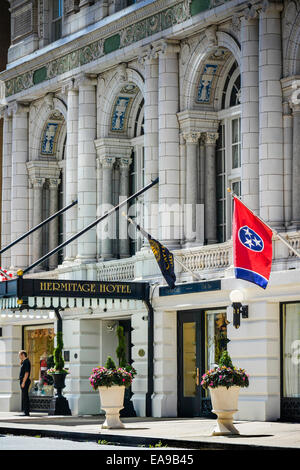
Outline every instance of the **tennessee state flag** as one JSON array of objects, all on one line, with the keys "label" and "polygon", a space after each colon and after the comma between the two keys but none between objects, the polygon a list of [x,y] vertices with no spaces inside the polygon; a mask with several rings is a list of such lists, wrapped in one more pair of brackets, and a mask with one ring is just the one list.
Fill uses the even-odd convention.
[{"label": "tennessee state flag", "polygon": [[238,198],[234,197],[233,234],[233,253],[235,273],[235,277],[254,283],[265,289],[268,283],[272,264],[272,230],[249,210]]}]

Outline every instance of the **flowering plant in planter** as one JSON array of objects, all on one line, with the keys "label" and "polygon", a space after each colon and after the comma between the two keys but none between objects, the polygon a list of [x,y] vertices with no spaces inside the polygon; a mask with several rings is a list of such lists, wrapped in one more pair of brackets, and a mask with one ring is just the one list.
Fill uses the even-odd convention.
[{"label": "flowering plant in planter", "polygon": [[68,370],[64,368],[60,370],[58,370],[54,368],[51,368],[46,371],[47,376],[48,375],[63,374],[69,374],[69,371]]},{"label": "flowering plant in planter", "polygon": [[91,385],[96,391],[98,387],[110,387],[115,385],[129,387],[131,384],[134,376],[136,372],[131,366],[130,371],[125,368],[117,368],[113,360],[108,356],[107,362],[104,367],[97,367],[92,369],[92,373],[89,379]]},{"label": "flowering plant in planter", "polygon": [[234,367],[232,363],[231,359],[227,351],[224,351],[220,359],[219,365],[213,369],[208,370],[202,377],[201,386],[205,389],[211,388],[224,387],[228,388],[233,386],[244,387],[249,387],[249,377],[246,373],[244,369]]}]

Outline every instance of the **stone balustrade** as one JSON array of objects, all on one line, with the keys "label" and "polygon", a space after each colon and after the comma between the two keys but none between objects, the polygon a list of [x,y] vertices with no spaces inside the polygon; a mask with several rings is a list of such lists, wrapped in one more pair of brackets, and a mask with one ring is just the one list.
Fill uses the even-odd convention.
[{"label": "stone balustrade", "polygon": [[[232,239],[227,242],[213,245],[208,245],[179,250],[172,250],[175,257],[184,264],[189,271],[208,274],[218,272],[218,276],[223,277],[226,269],[232,266],[233,262],[232,247]],[[97,263],[97,279],[105,281],[129,281],[137,278],[137,263],[142,263],[142,275],[138,278],[147,279],[157,278],[158,274],[157,265],[155,260],[151,251],[146,250],[143,254],[139,253],[138,255],[130,258],[107,261]],[[295,267],[295,262],[300,264],[300,258],[298,259],[293,251],[289,250],[287,246],[282,243],[277,236],[273,236],[273,265],[272,269],[276,271],[282,269],[284,262],[285,267]],[[293,248],[300,252],[300,232],[288,232],[284,235]],[[25,277],[34,278],[59,278],[59,269],[53,271],[28,274]],[[176,275],[179,283],[181,275],[185,273],[184,269],[175,262]]]},{"label": "stone balustrade", "polygon": [[135,264],[132,258],[126,258],[128,259],[119,260],[105,261],[98,264],[97,269],[97,275],[99,280],[104,281],[127,281],[135,279]]}]

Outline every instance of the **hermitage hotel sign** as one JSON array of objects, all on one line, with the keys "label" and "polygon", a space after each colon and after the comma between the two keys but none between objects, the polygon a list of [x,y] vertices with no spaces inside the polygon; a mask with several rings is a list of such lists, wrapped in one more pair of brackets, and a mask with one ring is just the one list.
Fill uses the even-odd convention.
[{"label": "hermitage hotel sign", "polygon": [[149,292],[149,284],[144,282],[117,282],[95,281],[52,280],[35,280],[23,279],[23,295],[34,296],[80,297],[97,298],[103,298],[138,299],[143,300],[148,298]]}]

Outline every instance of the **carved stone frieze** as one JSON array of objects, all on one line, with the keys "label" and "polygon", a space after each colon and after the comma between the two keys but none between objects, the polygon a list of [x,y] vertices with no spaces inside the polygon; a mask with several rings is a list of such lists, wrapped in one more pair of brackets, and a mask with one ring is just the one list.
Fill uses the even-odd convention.
[{"label": "carved stone frieze", "polygon": [[[150,4],[143,8],[139,8],[130,15],[121,18],[111,24],[106,25],[99,31],[92,32],[89,36],[91,42],[73,50],[74,45],[70,44],[67,48],[68,52],[61,56],[47,62],[23,73],[19,73],[5,81],[6,93],[7,97],[28,89],[39,83],[52,79],[77,68],[92,62],[110,53],[150,37],[169,28],[182,23],[191,18],[192,15],[191,6],[194,2],[190,0],[184,0],[177,2],[170,0],[162,0]],[[75,6],[75,0],[69,0],[64,7],[68,9],[72,7],[72,2]],[[210,5],[204,9],[209,9],[215,6],[214,1],[211,0]],[[42,14],[41,10],[42,6],[41,1],[39,4],[39,14]],[[218,4],[223,4],[226,0],[218,0]],[[39,36],[43,36],[43,31],[39,30]],[[84,37],[81,42],[87,41]]]}]

